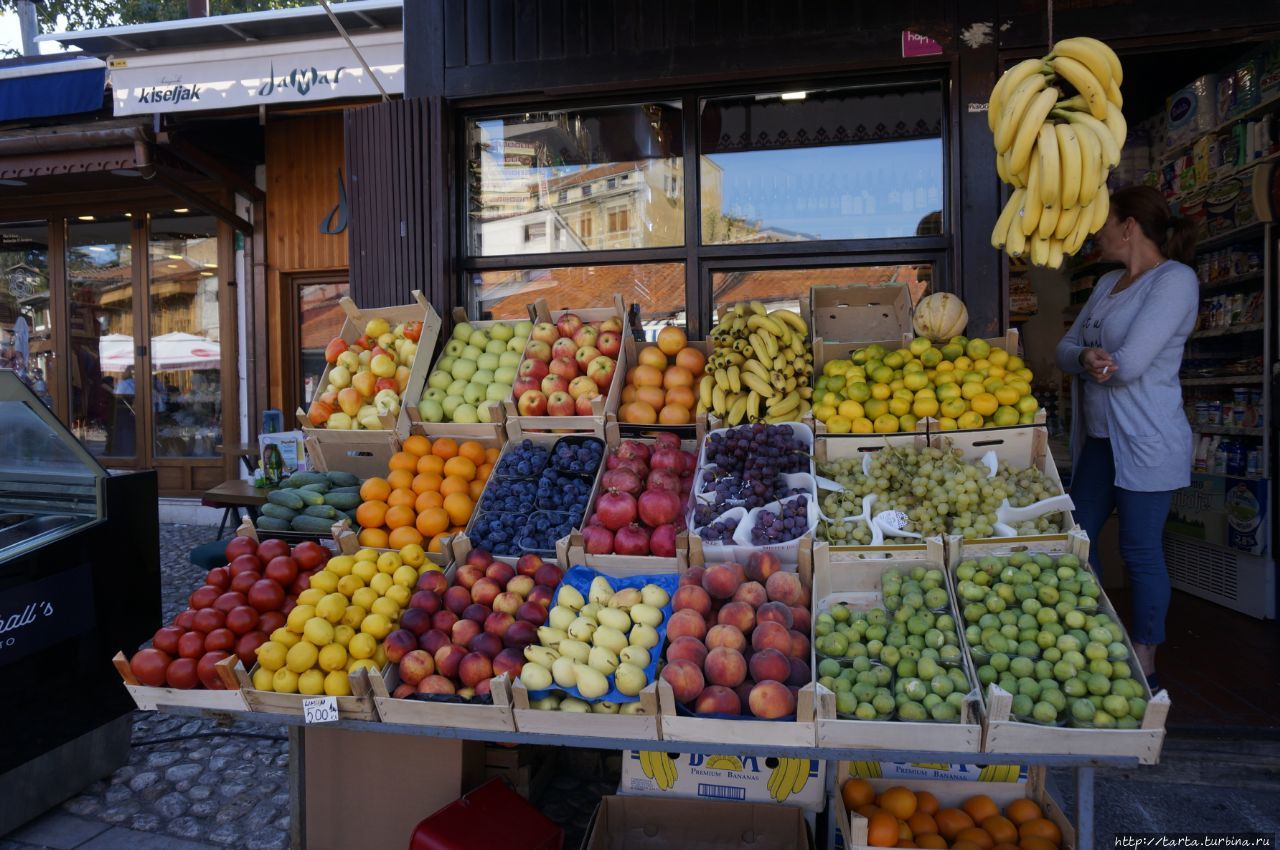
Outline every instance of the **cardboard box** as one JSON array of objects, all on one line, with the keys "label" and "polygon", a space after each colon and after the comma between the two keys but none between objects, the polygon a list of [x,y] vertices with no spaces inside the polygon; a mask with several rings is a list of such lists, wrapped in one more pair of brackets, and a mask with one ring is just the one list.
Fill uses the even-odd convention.
[{"label": "cardboard box", "polygon": [[602,800],[581,850],[668,850],[678,847],[706,850],[734,850],[748,845],[755,850],[808,850],[812,845],[802,810],[791,807],[773,805],[613,796]]},{"label": "cardboard box", "polygon": [[814,286],[809,290],[808,311],[811,337],[838,342],[851,342],[885,339],[912,333],[912,306],[910,294],[906,285],[875,285],[848,284]]},{"label": "cardboard box", "polygon": [[336,439],[317,436],[324,429],[309,429],[306,441],[306,453],[313,471],[323,472],[332,470],[348,472],[363,480],[377,476],[385,476],[392,455],[400,449],[401,443],[399,437],[392,431],[354,431],[332,432],[343,436]]},{"label": "cardboard box", "polygon": [[[783,758],[727,754],[715,755],[633,751],[624,751],[619,794],[753,803],[796,806],[815,813],[825,807],[826,762],[818,759]],[[775,780],[780,787],[790,782],[790,787],[774,789]]]}]

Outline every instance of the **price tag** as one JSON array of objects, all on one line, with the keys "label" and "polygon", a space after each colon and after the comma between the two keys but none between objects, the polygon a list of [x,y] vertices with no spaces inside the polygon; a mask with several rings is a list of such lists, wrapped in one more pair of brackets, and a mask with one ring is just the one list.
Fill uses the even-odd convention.
[{"label": "price tag", "polygon": [[319,723],[335,722],[339,720],[339,713],[335,696],[324,696],[322,697],[308,697],[303,700],[304,721],[307,725]]}]

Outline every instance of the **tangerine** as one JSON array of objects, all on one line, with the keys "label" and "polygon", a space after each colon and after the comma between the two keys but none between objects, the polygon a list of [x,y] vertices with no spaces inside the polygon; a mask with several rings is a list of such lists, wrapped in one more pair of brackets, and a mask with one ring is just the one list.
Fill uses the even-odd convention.
[{"label": "tangerine", "polygon": [[356,513],[356,521],[362,528],[377,528],[383,525],[388,506],[385,502],[377,500],[363,502],[358,507]]},{"label": "tangerine", "polygon": [[916,792],[917,806],[917,811],[933,816],[938,812],[940,806],[936,797],[929,792],[926,791]]},{"label": "tangerine", "polygon": [[388,544],[390,548],[399,549],[416,544],[420,545],[423,540],[423,535],[415,528],[411,524],[394,529],[388,536]]},{"label": "tangerine", "polygon": [[621,392],[621,403],[625,405],[637,400],[638,388],[633,384],[628,383]]},{"label": "tangerine", "polygon": [[390,508],[402,505],[407,506],[412,506],[415,502],[418,494],[413,490],[407,487],[394,489],[386,501]]},{"label": "tangerine", "polygon": [[430,473],[439,474],[443,471],[444,459],[434,455],[428,454],[419,459],[416,469],[418,473]]},{"label": "tangerine", "polygon": [[693,373],[689,370],[681,366],[668,366],[663,375],[663,386],[668,389],[679,387],[688,387],[692,386],[694,379]]},{"label": "tangerine", "polygon": [[428,508],[435,507],[441,507],[443,503],[443,498],[439,492],[430,490],[420,494],[415,501],[414,506],[415,511],[420,513]]},{"label": "tangerine", "polygon": [[907,823],[899,820],[899,841],[911,841],[914,837],[912,831]]},{"label": "tangerine", "polygon": [[997,844],[1016,844],[1019,836],[1017,826],[1008,819],[1002,816],[997,815],[984,819],[981,823],[981,828],[987,831]]},{"label": "tangerine", "polygon": [[435,538],[447,530],[450,518],[448,512],[442,507],[432,507],[420,512],[416,519],[416,528],[425,536],[433,537],[432,543],[435,544]]},{"label": "tangerine", "polygon": [[625,406],[622,410],[622,419],[626,422],[636,424],[654,424],[657,420],[657,410],[652,406],[639,400]]},{"label": "tangerine", "polygon": [[948,850],[949,845],[946,839],[935,833],[925,833],[927,834],[917,835],[916,840],[918,846],[930,850]]},{"label": "tangerine", "polygon": [[984,850],[981,846],[971,841],[963,840],[957,840],[951,846],[953,850]]},{"label": "tangerine", "polygon": [[1057,845],[1045,839],[1031,836],[1020,840],[1019,845],[1020,850],[1058,850]]},{"label": "tangerine", "polygon": [[880,811],[879,807],[870,803],[859,807],[855,810],[857,813],[865,818],[869,818]]},{"label": "tangerine", "polygon": [[1005,816],[1016,825],[1020,825],[1025,822],[1042,816],[1042,810],[1036,802],[1027,798],[1022,798],[1010,802],[1005,809]]},{"label": "tangerine", "polygon": [[938,826],[939,833],[950,841],[955,839],[956,835],[963,829],[975,826],[972,819],[963,809],[945,808],[938,811],[935,815],[935,820]]},{"label": "tangerine", "polygon": [[1003,843],[997,843],[991,850],[1022,850],[1017,844]]},{"label": "tangerine", "polygon": [[637,387],[654,387],[661,388],[663,384],[663,371],[659,368],[643,363],[635,368],[634,382]]},{"label": "tangerine", "polygon": [[975,824],[980,823],[987,818],[1001,814],[999,808],[989,796],[983,795],[974,795],[965,800],[962,805],[963,810],[973,819]]},{"label": "tangerine", "polygon": [[842,798],[847,809],[855,812],[860,807],[873,803],[875,796],[874,788],[864,779],[850,778],[843,783],[841,790]]},{"label": "tangerine", "polygon": [[458,451],[458,455],[469,460],[475,465],[478,466],[485,463],[487,459],[484,446],[480,443],[473,440],[463,442],[459,446]]},{"label": "tangerine", "polygon": [[897,848],[917,848],[919,845],[912,841],[906,839],[902,839],[894,846]]},{"label": "tangerine", "polygon": [[406,451],[399,451],[394,453],[388,463],[389,470],[405,470],[412,471],[416,470],[418,456]]},{"label": "tangerine", "polygon": [[685,347],[678,352],[675,357],[676,364],[688,370],[696,376],[701,376],[705,368],[706,358],[702,352],[694,348],[689,347]]},{"label": "tangerine", "polygon": [[1034,838],[1040,838],[1051,842],[1055,845],[1060,845],[1062,840],[1062,832],[1054,822],[1042,817],[1026,821],[1019,825],[1018,831],[1021,839]]},{"label": "tangerine", "polygon": [[[653,345],[647,345],[638,352],[637,361],[639,365],[646,366],[660,371],[666,368],[668,364],[667,356],[657,347]],[[641,384],[638,380],[634,383]]]},{"label": "tangerine", "polygon": [[388,544],[388,534],[383,528],[376,528],[366,527],[361,530],[358,536],[359,543],[365,547],[373,549],[387,548]]},{"label": "tangerine", "polygon": [[652,386],[640,386],[636,393],[636,401],[649,405],[657,410],[664,406],[665,402],[665,393],[660,387]]},{"label": "tangerine", "polygon": [[454,493],[469,493],[469,482],[465,479],[459,476],[448,476],[442,481],[439,492],[446,497]]},{"label": "tangerine", "polygon": [[415,474],[413,471],[402,469],[397,469],[388,473],[387,477],[387,481],[393,491],[397,489],[411,489],[412,481]]},{"label": "tangerine", "polygon": [[420,493],[427,492],[438,492],[443,482],[443,478],[439,473],[433,472],[424,472],[417,474],[410,488]]},{"label": "tangerine", "polygon": [[372,477],[367,480],[361,485],[359,493],[361,497],[364,501],[385,501],[392,489],[386,479],[378,477]]},{"label": "tangerine", "polygon": [[692,387],[673,387],[668,389],[665,395],[665,404],[670,405],[678,405],[691,410],[696,407],[698,399]]},{"label": "tangerine", "polygon": [[490,464],[495,464],[500,455],[500,449],[495,447],[491,447],[486,449],[485,453],[486,457],[486,461]]},{"label": "tangerine", "polygon": [[386,527],[392,530],[413,524],[416,518],[411,502],[410,504],[400,504],[390,507],[387,512],[384,520]]},{"label": "tangerine", "polygon": [[444,472],[445,476],[458,476],[470,482],[475,478],[476,472],[476,464],[468,458],[459,455],[447,460],[444,466]]},{"label": "tangerine", "polygon": [[668,425],[680,425],[689,424],[692,420],[692,416],[690,408],[675,404],[666,404],[659,412],[658,419],[661,424]]},{"label": "tangerine", "polygon": [[468,494],[460,493],[454,493],[444,497],[443,508],[448,514],[453,525],[464,525],[469,521],[474,507],[474,503]]},{"label": "tangerine", "polygon": [[494,467],[492,463],[486,461],[477,467],[476,480],[483,482],[487,481],[491,474]]},{"label": "tangerine", "polygon": [[900,833],[897,819],[892,815],[883,811],[879,811],[868,818],[868,844],[872,846],[885,847],[893,847],[900,839]]},{"label": "tangerine", "polygon": [[917,810],[908,820],[908,824],[915,836],[920,836],[928,834],[937,834],[938,830],[936,822],[932,816],[917,809]]},{"label": "tangerine", "polygon": [[471,498],[473,502],[477,502],[483,492],[486,483],[482,480],[477,479],[470,482],[468,494]]},{"label": "tangerine", "polygon": [[908,820],[915,813],[917,806],[917,801],[914,793],[903,786],[894,786],[881,793],[877,802],[880,807],[901,820]]},{"label": "tangerine", "polygon": [[963,829],[957,834],[955,841],[959,842],[963,841],[970,842],[979,846],[984,850],[991,850],[995,843],[991,835],[985,830],[976,826]]},{"label": "tangerine", "polygon": [[403,450],[420,458],[430,452],[431,448],[431,442],[427,437],[420,435],[412,435],[403,442]]},{"label": "tangerine", "polygon": [[436,440],[432,446],[432,454],[439,457],[446,459],[452,458],[458,454],[459,448],[457,441],[451,438],[443,437]]}]

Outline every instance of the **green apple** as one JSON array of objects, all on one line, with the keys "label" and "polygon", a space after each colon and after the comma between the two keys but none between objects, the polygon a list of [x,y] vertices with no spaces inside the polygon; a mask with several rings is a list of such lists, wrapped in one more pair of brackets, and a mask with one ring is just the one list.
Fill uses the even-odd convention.
[{"label": "green apple", "polygon": [[466,402],[461,395],[450,395],[446,397],[442,403],[442,407],[445,417],[452,421],[456,421],[454,418],[458,408]]},{"label": "green apple", "polygon": [[467,347],[465,342],[456,338],[451,340],[444,346],[444,354],[449,357],[457,358],[462,356]]},{"label": "green apple", "polygon": [[465,341],[471,336],[473,329],[469,323],[465,322],[461,322],[454,326],[452,334],[452,339]]},{"label": "green apple", "polygon": [[462,381],[469,382],[475,374],[478,368],[475,360],[468,358],[459,358],[453,365],[451,373],[455,379]]},{"label": "green apple", "polygon": [[477,415],[479,422],[488,423],[492,421],[492,413],[493,413],[491,405],[487,403],[483,403],[477,407]]},{"label": "green apple", "polygon": [[500,365],[498,354],[486,352],[476,360],[478,369],[492,371],[497,369]]},{"label": "green apple", "polygon": [[507,323],[499,321],[494,323],[489,329],[489,334],[492,339],[501,341],[505,343],[507,340],[511,339],[514,334],[513,328]]},{"label": "green apple", "polygon": [[464,424],[474,424],[479,422],[478,411],[474,405],[465,403],[460,405],[454,410],[453,417],[453,422]]},{"label": "green apple", "polygon": [[470,383],[486,386],[494,381],[494,371],[482,368],[477,370],[470,379]]},{"label": "green apple", "polygon": [[444,389],[431,387],[423,391],[423,399],[432,401],[441,402],[448,396]]},{"label": "green apple", "polygon": [[527,337],[520,336],[516,336],[508,340],[506,344],[507,350],[512,352],[523,353],[527,343]]},{"label": "green apple", "polygon": [[463,394],[464,401],[470,405],[474,405],[484,399],[486,391],[488,385],[474,382],[467,384]]},{"label": "green apple", "polygon": [[465,358],[473,361],[479,358],[484,352],[482,348],[472,345],[466,345],[461,356]]},{"label": "green apple", "polygon": [[516,367],[513,365],[503,365],[494,370],[494,381],[502,384],[513,385],[516,377]]},{"label": "green apple", "polygon": [[454,379],[447,371],[436,370],[429,375],[427,383],[428,387],[441,390],[445,389],[452,383]]},{"label": "green apple", "polygon": [[520,352],[510,351],[505,351],[499,355],[499,367],[509,367],[513,369],[519,366],[523,350],[522,348]]},{"label": "green apple", "polygon": [[437,423],[443,421],[444,417],[444,410],[442,405],[439,401],[423,398],[418,405],[418,411],[421,419],[428,422]]},{"label": "green apple", "polygon": [[489,385],[486,389],[485,399],[489,401],[501,401],[510,396],[512,392],[512,384],[503,382],[496,382]]},{"label": "green apple", "polygon": [[445,390],[447,395],[461,397],[466,387],[467,381],[459,379],[455,379]]},{"label": "green apple", "polygon": [[492,339],[484,347],[485,352],[488,353],[499,354],[506,351],[506,341]]},{"label": "green apple", "polygon": [[469,344],[478,348],[483,349],[490,339],[488,335],[483,330],[473,330],[468,339]]},{"label": "green apple", "polygon": [[530,320],[521,320],[515,323],[514,328],[515,336],[522,336],[526,338],[532,334],[533,324]]}]

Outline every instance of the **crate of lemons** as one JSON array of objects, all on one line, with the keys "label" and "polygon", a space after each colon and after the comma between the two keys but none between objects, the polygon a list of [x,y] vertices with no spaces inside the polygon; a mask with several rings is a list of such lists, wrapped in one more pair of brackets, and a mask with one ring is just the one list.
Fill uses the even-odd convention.
[{"label": "crate of lemons", "polygon": [[892,350],[878,342],[853,351],[849,357],[825,363],[814,389],[814,416],[831,434],[912,432],[921,418],[935,418],[941,430],[962,430],[1032,424],[1040,405],[1031,393],[1032,372],[1020,357],[990,344],[986,339],[956,336],[938,344],[924,337],[913,338],[908,346]]},{"label": "crate of lemons", "polygon": [[424,549],[416,543],[397,551],[360,550],[353,555],[338,555],[330,559],[324,569],[311,576],[310,586],[299,594],[295,607],[288,612],[285,625],[272,632],[269,640],[257,649],[257,664],[251,674],[253,688],[260,691],[306,695],[351,696],[350,674],[362,668],[381,670],[387,662],[382,643],[386,636],[396,628],[402,611],[407,607],[423,572],[442,569],[428,561]]}]

